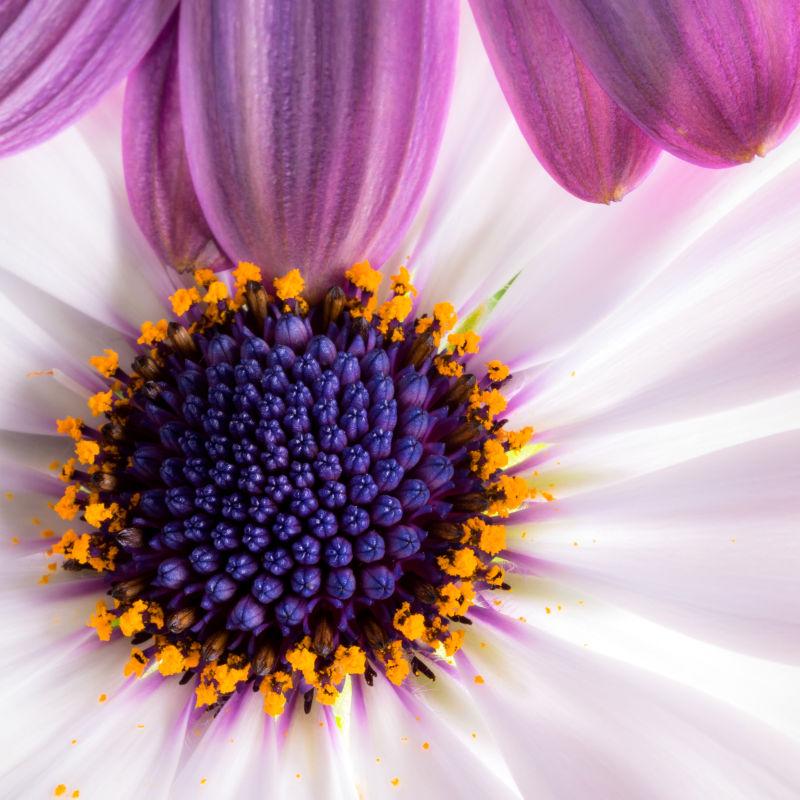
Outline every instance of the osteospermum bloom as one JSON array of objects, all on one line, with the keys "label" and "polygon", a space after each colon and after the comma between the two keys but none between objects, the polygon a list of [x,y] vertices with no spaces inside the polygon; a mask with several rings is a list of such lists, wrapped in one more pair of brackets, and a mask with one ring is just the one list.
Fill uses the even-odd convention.
[{"label": "osteospermum bloom", "polygon": [[404,241],[378,275],[354,251],[346,269],[290,270],[245,261],[229,271],[176,274],[151,255],[127,209],[115,149],[117,110],[113,105],[41,148],[2,163],[4,374],[0,397],[4,458],[3,627],[4,789],[10,796],[315,797],[581,797],[794,797],[798,789],[796,672],[797,550],[794,544],[797,369],[796,190],[800,155],[791,144],[747,172],[702,173],[668,160],[626,205],[601,210],[585,207],[541,181],[520,188],[518,175],[535,167],[515,127],[502,125],[489,66],[477,57],[462,81],[430,193]]},{"label": "osteospermum bloom", "polygon": [[[332,141],[348,140],[351,159],[362,160],[370,148],[419,148],[418,168],[436,148],[456,49],[457,0],[415,0],[403,3],[317,3],[294,0],[249,0],[235,3],[195,0],[17,0],[0,14],[0,154],[15,152],[50,137],[89,108],[135,67],[128,116],[133,128],[150,127],[155,142],[142,157],[160,162],[161,189],[180,187],[187,201],[195,189],[217,237],[220,211],[208,200],[208,157],[231,170],[242,167],[229,157],[238,137],[251,136],[271,120],[279,141],[305,127],[308,140],[320,142],[316,124],[328,122],[318,105],[314,117],[282,115],[286,96],[308,92],[307,79],[291,80],[309,65],[328,99],[351,114],[326,130]],[[778,145],[795,126],[799,116],[800,13],[794,0],[713,0],[700,10],[688,0],[471,0],[470,7],[511,110],[536,157],[559,183],[581,199],[606,203],[620,199],[648,174],[662,149],[707,168],[742,164]],[[363,128],[358,107],[371,104],[379,110],[372,131]],[[239,259],[246,239],[221,236],[228,257]],[[365,69],[382,60],[388,68],[381,82],[365,82]],[[183,135],[188,140],[191,180],[183,160]],[[279,145],[272,157],[276,166],[284,157]],[[423,130],[413,128],[414,118],[424,121]],[[254,115],[248,97],[261,107]]]}]

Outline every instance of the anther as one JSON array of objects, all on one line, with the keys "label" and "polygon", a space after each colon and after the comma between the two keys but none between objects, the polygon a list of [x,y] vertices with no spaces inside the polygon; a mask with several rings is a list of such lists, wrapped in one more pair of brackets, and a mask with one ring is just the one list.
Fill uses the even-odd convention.
[{"label": "anther", "polygon": [[198,352],[194,341],[191,335],[186,328],[178,323],[173,321],[168,324],[166,341],[174,351],[183,356],[189,358],[195,356]]},{"label": "anther", "polygon": [[100,427],[100,433],[103,438],[109,441],[117,442],[125,440],[125,430],[122,425],[115,422],[109,422]]},{"label": "anther", "polygon": [[169,614],[166,619],[166,626],[169,631],[175,634],[181,633],[191,627],[195,622],[197,614],[196,609],[189,607]]},{"label": "anther", "polygon": [[273,671],[277,663],[279,646],[274,636],[270,636],[270,640],[260,646],[256,652],[252,660],[252,670],[255,675],[260,676],[266,675]]},{"label": "anther", "polygon": [[474,492],[456,497],[453,501],[453,510],[457,512],[480,513],[486,510],[489,505],[489,499],[483,494],[478,492]]},{"label": "anther", "polygon": [[383,628],[369,612],[365,612],[361,617],[359,621],[363,634],[370,645],[375,650],[380,650],[386,647],[387,643]]},{"label": "anther", "polygon": [[466,421],[455,430],[452,434],[447,437],[446,442],[450,449],[456,448],[466,444],[475,439],[480,430],[472,421]]},{"label": "anther", "polygon": [[146,380],[154,380],[158,378],[160,374],[160,368],[153,358],[149,356],[140,356],[135,357],[132,363],[132,369]]},{"label": "anther", "polygon": [[189,669],[184,673],[179,681],[179,685],[184,685],[190,681],[194,675],[194,670]]},{"label": "anther", "polygon": [[433,355],[436,349],[434,339],[431,334],[426,334],[417,338],[409,350],[407,362],[417,368],[421,366],[427,358]]},{"label": "anther", "polygon": [[136,646],[142,644],[152,638],[152,634],[146,631],[142,631],[135,634],[131,637],[131,645]]},{"label": "anther", "polygon": [[201,653],[203,662],[211,662],[217,660],[223,653],[228,640],[228,632],[223,630],[213,634],[206,640]]},{"label": "anther", "polygon": [[263,285],[256,281],[247,281],[245,289],[245,301],[256,322],[259,327],[263,327],[267,315],[268,301],[267,293]]},{"label": "anther", "polygon": [[312,650],[325,659],[333,652],[334,634],[335,631],[328,613],[323,612],[314,630],[312,641]]},{"label": "anther", "polygon": [[462,615],[452,615],[448,617],[452,621],[467,625],[472,625],[472,620]]},{"label": "anther", "polygon": [[362,317],[358,317],[353,322],[352,331],[354,335],[361,336],[364,341],[366,341],[371,327],[368,321]]},{"label": "anther", "polygon": [[370,664],[367,664],[365,669],[364,676],[366,682],[370,687],[373,686],[374,679],[377,675],[377,673]]},{"label": "anther", "polygon": [[444,521],[438,521],[431,524],[428,530],[431,535],[446,541],[455,541],[460,540],[462,533],[458,526],[453,523]]},{"label": "anther", "polygon": [[440,402],[444,405],[452,405],[457,406],[465,403],[478,383],[474,375],[468,374],[460,377],[451,388]]},{"label": "anther", "polygon": [[106,491],[111,492],[118,488],[119,484],[118,478],[114,475],[110,473],[100,471],[93,474],[91,479],[93,484],[101,491]]},{"label": "anther", "polygon": [[407,573],[401,580],[401,584],[409,590],[417,599],[426,604],[431,605],[437,601],[437,594],[433,585],[417,576],[411,573]]},{"label": "anther", "polygon": [[140,528],[132,527],[128,527],[118,532],[115,536],[118,543],[122,546],[126,548],[134,549],[142,547],[144,542],[144,536],[143,532]]},{"label": "anther", "polygon": [[303,707],[306,714],[310,713],[313,704],[314,696],[314,690],[310,688],[304,695],[304,703]]},{"label": "anther", "polygon": [[344,291],[339,287],[332,287],[325,296],[323,303],[322,330],[326,331],[331,323],[337,322],[345,306],[346,298]]},{"label": "anther", "polygon": [[414,656],[411,661],[411,667],[414,675],[418,676],[420,673],[432,681],[436,681],[436,676],[432,670],[418,658]]},{"label": "anther", "polygon": [[121,601],[133,599],[139,595],[147,585],[147,579],[140,577],[120,582],[114,585],[108,592],[113,598]]}]

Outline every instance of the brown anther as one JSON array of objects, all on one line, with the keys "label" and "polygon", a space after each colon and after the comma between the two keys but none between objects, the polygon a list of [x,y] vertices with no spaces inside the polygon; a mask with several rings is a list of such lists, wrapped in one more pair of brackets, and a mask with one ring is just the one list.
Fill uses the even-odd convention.
[{"label": "brown anther", "polygon": [[417,369],[423,364],[425,360],[433,355],[436,349],[434,338],[430,333],[426,333],[415,340],[409,351],[407,361]]},{"label": "brown anther", "polygon": [[446,541],[459,541],[463,535],[461,530],[455,523],[444,521],[438,521],[431,524],[428,530],[431,535]]},{"label": "brown anther", "polygon": [[304,703],[303,707],[306,714],[310,713],[313,704],[314,696],[314,690],[310,688],[304,695]]},{"label": "brown anther", "polygon": [[353,321],[352,328],[352,332],[354,336],[360,336],[366,341],[369,334],[370,326],[369,322],[363,317],[358,317]]},{"label": "brown anther", "polygon": [[436,677],[433,671],[423,662],[415,656],[411,659],[411,668],[414,675],[417,676],[421,674],[423,675],[432,681],[436,681]]},{"label": "brown anther", "polygon": [[115,442],[122,441],[125,437],[125,432],[123,426],[115,422],[109,422],[100,427],[100,435],[106,440]]},{"label": "brown anther", "polygon": [[334,647],[334,639],[335,629],[328,613],[323,613],[316,625],[313,632],[311,649],[323,658],[327,658],[333,651]]},{"label": "brown anther", "polygon": [[344,291],[339,287],[332,287],[327,293],[323,301],[322,330],[326,331],[329,325],[333,322],[337,322],[345,306],[346,298]]},{"label": "brown anther", "polygon": [[131,643],[133,646],[137,646],[149,640],[152,636],[151,632],[142,631],[135,634],[131,637]]},{"label": "brown anther", "polygon": [[274,670],[278,660],[278,654],[279,648],[277,642],[269,641],[259,647],[254,656],[251,663],[253,673],[258,676],[262,676],[268,674]]},{"label": "brown anther", "polygon": [[167,629],[172,633],[177,634],[181,633],[191,627],[194,623],[197,617],[196,608],[188,607],[183,609],[170,613],[165,620]]},{"label": "brown anther", "polygon": [[375,677],[377,676],[377,672],[373,669],[371,665],[367,664],[365,669],[364,678],[366,682],[369,686],[373,686],[373,682]]},{"label": "brown anther", "polygon": [[453,511],[459,512],[476,513],[480,513],[486,510],[489,506],[489,500],[483,493],[473,492],[454,498],[453,503]]},{"label": "brown anther", "polygon": [[93,484],[98,490],[111,492],[118,488],[119,484],[119,480],[114,474],[101,471],[93,473],[91,480]]},{"label": "brown anther", "polygon": [[371,614],[367,612],[362,615],[359,621],[362,632],[367,641],[374,650],[382,650],[387,646],[387,642],[383,628]]},{"label": "brown anther", "polygon": [[462,446],[475,439],[481,430],[471,421],[466,421],[460,426],[450,435],[446,439],[446,444],[451,448],[456,448]]},{"label": "brown anther", "polygon": [[157,382],[150,380],[145,382],[142,388],[143,395],[152,401],[156,401],[160,397],[162,390]]},{"label": "brown anther", "polygon": [[203,662],[209,662],[216,661],[224,652],[228,639],[228,632],[223,630],[213,634],[208,638],[203,646],[201,654]]},{"label": "brown anther", "polygon": [[419,600],[423,603],[430,605],[434,604],[438,599],[436,591],[433,585],[413,573],[406,573],[401,580],[401,585],[409,591]]},{"label": "brown anther", "polygon": [[191,357],[197,354],[197,347],[191,335],[185,327],[177,322],[172,321],[168,323],[166,342],[177,353],[185,357]]},{"label": "brown anther", "polygon": [[442,400],[442,404],[457,406],[466,402],[477,384],[475,376],[471,374],[461,375]]},{"label": "brown anther", "polygon": [[91,565],[87,563],[82,563],[74,559],[68,559],[63,562],[62,567],[65,570],[78,572],[92,569]]},{"label": "brown anther", "polygon": [[139,375],[146,380],[154,380],[158,378],[160,373],[160,369],[156,361],[149,356],[140,356],[135,357],[132,363],[132,369]]},{"label": "brown anther", "polygon": [[268,307],[268,295],[263,285],[256,281],[247,281],[245,288],[245,301],[256,322],[259,327],[263,326],[266,319]]},{"label": "brown anther", "polygon": [[142,547],[144,543],[144,535],[142,529],[135,527],[128,527],[116,533],[115,538],[120,545],[126,548],[136,549]]},{"label": "brown anther", "polygon": [[138,596],[147,585],[147,581],[143,578],[135,578],[114,584],[109,592],[113,598],[121,601],[130,600]]},{"label": "brown anther", "polygon": [[452,621],[467,625],[472,625],[472,620],[462,615],[452,615],[448,617]]}]

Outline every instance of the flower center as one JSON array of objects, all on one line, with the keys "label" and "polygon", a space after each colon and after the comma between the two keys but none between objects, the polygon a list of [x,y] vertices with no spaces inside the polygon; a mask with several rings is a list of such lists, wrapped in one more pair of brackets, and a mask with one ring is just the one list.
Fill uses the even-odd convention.
[{"label": "flower center", "polygon": [[370,685],[380,670],[397,685],[412,672],[435,678],[427,660],[454,655],[477,590],[508,587],[495,557],[505,546],[505,530],[497,521],[529,496],[524,481],[503,475],[508,450],[522,446],[532,432],[508,433],[497,418],[506,406],[499,387],[510,377],[506,366],[492,361],[482,378],[464,372],[465,357],[478,351],[478,337],[472,332],[451,332],[457,320],[450,304],[439,304],[432,314],[410,320],[416,292],[404,267],[393,278],[390,299],[377,303],[381,274],[362,262],[347,272],[347,288],[333,287],[320,303],[310,306],[302,297],[303,281],[297,269],[274,281],[275,296],[269,296],[256,266],[242,263],[234,272],[235,296],[207,270],[196,273],[197,285],[172,295],[173,309],[184,322],[145,323],[130,374],[121,370],[113,350],[91,360],[110,385],[88,401],[92,412],[107,419],[98,429],[73,418],[59,421],[59,429],[76,439],[76,456],[63,471],[70,484],[55,509],[66,520],[81,515],[91,532],[68,531],[53,550],[64,555],[66,568],[92,568],[108,575],[114,608],[100,602],[90,622],[104,641],[117,629],[135,645],[125,674],[143,675],[147,667],[197,680],[197,706],[219,706],[245,683],[261,690],[267,713],[280,714],[291,692],[303,692],[307,711],[312,701],[334,702],[348,674],[363,674]]}]

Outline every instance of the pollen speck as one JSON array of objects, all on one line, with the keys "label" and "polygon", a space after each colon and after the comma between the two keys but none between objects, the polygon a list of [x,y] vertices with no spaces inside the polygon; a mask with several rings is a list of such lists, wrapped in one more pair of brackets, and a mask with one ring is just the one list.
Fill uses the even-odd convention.
[{"label": "pollen speck", "polygon": [[201,785],[205,785],[207,782],[207,778],[203,777],[202,779],[201,777],[200,783]]},{"label": "pollen speck", "polygon": [[107,698],[107,696],[105,693],[101,693],[98,698],[98,703],[102,703],[106,702]]},{"label": "pollen speck", "polygon": [[431,747],[430,746],[429,742],[425,741],[427,742],[423,742],[422,747],[422,749],[427,750]]},{"label": "pollen speck", "polygon": [[56,796],[60,796],[66,793],[67,788],[65,784],[60,784],[55,787],[54,791],[54,795]]},{"label": "pollen speck", "polygon": [[398,777],[396,777],[391,780],[391,784],[396,787],[397,786],[399,785],[400,781]]},{"label": "pollen speck", "polygon": [[475,675],[474,679],[474,683],[480,685],[485,683],[485,682],[484,678],[480,675]]}]

